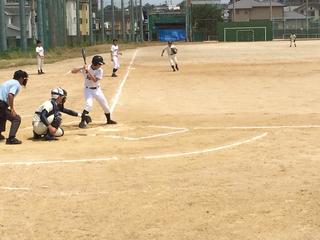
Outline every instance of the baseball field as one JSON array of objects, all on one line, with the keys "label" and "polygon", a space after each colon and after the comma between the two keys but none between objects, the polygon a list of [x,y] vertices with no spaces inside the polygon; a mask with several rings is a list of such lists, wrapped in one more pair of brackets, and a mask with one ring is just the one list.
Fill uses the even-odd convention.
[{"label": "baseball field", "polygon": [[[177,44],[180,71],[172,72],[166,56],[159,57],[165,45],[126,50],[120,59],[121,67],[117,78],[111,78],[111,65],[109,52],[101,53],[107,63],[103,67],[105,75],[101,85],[112,109],[117,125],[106,125],[102,109],[96,101],[91,115],[94,122],[85,129],[78,129],[79,118],[64,115],[62,125],[66,134],[57,141],[33,141],[31,124],[33,113],[43,102],[49,99],[51,88],[61,86],[69,92],[65,107],[81,112],[84,106],[83,87],[83,76],[67,73],[71,68],[82,66],[82,58],[69,59],[53,64],[45,64],[44,75],[37,75],[36,64],[22,67],[30,74],[27,88],[23,89],[15,100],[16,110],[23,119],[17,137],[24,143],[16,146],[0,142],[0,240],[92,240],[112,239],[118,240],[315,240],[320,238],[320,41],[297,41],[297,48],[289,48],[289,42],[273,41],[274,42]],[[16,68],[0,70],[1,82],[11,78]]]}]

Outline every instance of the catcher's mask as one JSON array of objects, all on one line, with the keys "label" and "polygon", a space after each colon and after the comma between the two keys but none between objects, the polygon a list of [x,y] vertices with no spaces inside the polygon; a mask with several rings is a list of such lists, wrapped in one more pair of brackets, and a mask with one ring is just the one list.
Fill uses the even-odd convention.
[{"label": "catcher's mask", "polygon": [[59,87],[57,88],[55,88],[51,90],[51,95],[52,99],[55,99],[56,100],[60,95],[62,99],[62,104],[64,104],[66,100],[67,95],[67,91]]}]

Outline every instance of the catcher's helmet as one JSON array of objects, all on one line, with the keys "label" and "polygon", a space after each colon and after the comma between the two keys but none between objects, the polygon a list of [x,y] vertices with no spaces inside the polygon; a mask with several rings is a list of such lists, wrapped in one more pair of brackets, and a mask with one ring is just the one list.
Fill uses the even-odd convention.
[{"label": "catcher's helmet", "polygon": [[92,64],[95,65],[101,65],[105,64],[102,57],[98,55],[97,55],[93,57],[92,60]]},{"label": "catcher's helmet", "polygon": [[55,88],[51,90],[51,96],[53,99],[57,99],[60,96],[64,97],[62,98],[63,104],[66,100],[67,93],[66,90],[63,89],[59,87],[57,88]]}]

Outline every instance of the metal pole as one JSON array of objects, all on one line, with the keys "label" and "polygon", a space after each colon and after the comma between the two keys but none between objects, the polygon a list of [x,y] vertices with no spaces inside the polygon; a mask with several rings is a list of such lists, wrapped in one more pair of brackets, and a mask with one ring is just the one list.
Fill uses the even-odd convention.
[{"label": "metal pole", "polygon": [[307,23],[306,21],[307,25],[306,24],[307,28],[306,36],[308,39],[309,26],[308,15],[308,11],[309,7],[308,0],[306,0],[306,19]]},{"label": "metal pole", "polygon": [[43,19],[43,0],[37,0],[37,36],[38,34],[37,39],[40,40],[44,45],[44,36]]},{"label": "metal pole", "polygon": [[104,1],[102,0],[100,1],[101,9],[101,15],[100,19],[101,18],[100,22],[101,28],[101,40],[103,44],[105,40],[105,33],[104,18]]},{"label": "metal pole", "polygon": [[140,0],[140,18],[139,16],[140,22],[140,41],[143,42],[144,40],[144,36],[143,31],[144,33],[143,28],[144,25],[143,20],[144,22],[143,17],[143,13],[142,0]]},{"label": "metal pole", "polygon": [[33,42],[35,42],[36,35],[35,16],[35,0],[31,0],[31,4],[30,8],[31,14],[31,30]]},{"label": "metal pole", "polygon": [[269,0],[270,6],[270,21],[274,20],[273,19],[272,5],[272,0]]},{"label": "metal pole", "polygon": [[111,0],[111,13],[112,21],[111,19],[112,34],[112,39],[115,39],[115,19],[114,4],[114,0]]},{"label": "metal pole", "polygon": [[232,21],[235,22],[235,16],[236,18],[235,11],[235,0],[233,0],[233,16]]},{"label": "metal pole", "polygon": [[134,41],[134,22],[133,7],[133,0],[130,0],[130,31],[131,35],[130,40],[133,41]]},{"label": "metal pole", "polygon": [[122,31],[122,40],[126,40],[125,25],[125,15],[124,4],[124,0],[121,0],[121,4],[122,16],[121,33]]},{"label": "metal pole", "polygon": [[4,1],[0,1],[0,51],[6,51],[7,49],[7,38],[6,34],[7,26],[5,19],[5,14]]},{"label": "metal pole", "polygon": [[92,45],[93,45],[93,28],[92,13],[92,0],[89,0],[89,44]]},{"label": "metal pole", "polygon": [[76,3],[76,25],[77,43],[79,44],[81,43],[80,30],[80,0],[77,0]]},{"label": "metal pole", "polygon": [[189,27],[188,29],[189,24],[188,13],[189,12],[188,7],[188,0],[185,0],[185,31],[186,39],[184,40],[189,41]]}]

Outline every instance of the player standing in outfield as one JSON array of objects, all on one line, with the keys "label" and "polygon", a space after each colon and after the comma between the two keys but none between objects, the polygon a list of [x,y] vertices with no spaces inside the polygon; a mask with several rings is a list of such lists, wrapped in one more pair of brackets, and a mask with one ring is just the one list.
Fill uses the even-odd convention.
[{"label": "player standing in outfield", "polygon": [[296,34],[291,34],[290,37],[290,47],[292,47],[292,43],[294,43],[295,48],[296,46]]},{"label": "player standing in outfield", "polygon": [[40,74],[44,74],[43,69],[42,71],[44,60],[44,49],[40,40],[37,40],[37,45],[36,49],[37,61],[38,72],[39,76]]},{"label": "player standing in outfield", "polygon": [[179,70],[177,59],[176,55],[178,51],[176,47],[173,45],[171,41],[168,41],[168,45],[162,50],[161,58],[166,50],[167,52],[170,64],[173,70],[174,71]]},{"label": "player standing in outfield", "polygon": [[[82,114],[66,108],[63,106],[66,101],[67,95],[67,91],[61,88],[55,88],[51,90],[51,99],[43,103],[36,111],[32,122],[34,139],[39,139],[43,137],[43,139],[49,141],[53,140],[57,140],[56,137],[60,137],[64,135],[64,130],[60,127],[62,121],[60,112],[73,116],[77,117],[81,117]],[[90,123],[91,119],[89,116],[86,116],[86,121]]]},{"label": "player standing in outfield", "polygon": [[92,109],[93,105],[93,99],[97,100],[104,111],[107,120],[107,124],[116,124],[116,122],[111,119],[110,109],[107,101],[101,89],[100,85],[100,81],[103,77],[103,69],[100,67],[104,64],[103,58],[97,55],[92,58],[92,64],[90,65],[79,68],[75,68],[71,70],[72,73],[76,73],[81,72],[83,75],[85,80],[84,84],[85,106],[81,117],[81,121],[79,124],[79,128],[85,128],[87,124],[85,120],[85,116],[89,114]]},{"label": "player standing in outfield", "polygon": [[9,136],[6,141],[6,144],[21,144],[22,142],[16,138],[16,134],[18,130],[21,123],[21,118],[16,112],[14,106],[14,99],[18,94],[20,90],[21,86],[26,86],[28,79],[28,75],[25,71],[19,70],[14,73],[13,79],[7,81],[0,85],[0,136],[0,140],[4,140],[5,138],[1,133],[5,131],[6,123],[8,119],[11,123],[10,131]]},{"label": "player standing in outfield", "polygon": [[117,77],[116,73],[117,71],[120,67],[119,59],[119,55],[123,55],[121,54],[123,53],[119,52],[119,47],[117,43],[118,43],[117,39],[113,39],[113,46],[112,44],[110,52],[111,54],[111,60],[113,63],[113,68],[112,75],[110,76],[115,77]]}]

